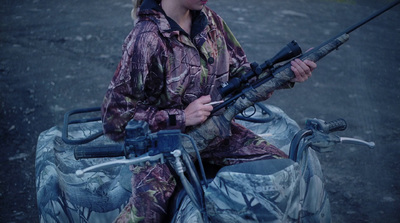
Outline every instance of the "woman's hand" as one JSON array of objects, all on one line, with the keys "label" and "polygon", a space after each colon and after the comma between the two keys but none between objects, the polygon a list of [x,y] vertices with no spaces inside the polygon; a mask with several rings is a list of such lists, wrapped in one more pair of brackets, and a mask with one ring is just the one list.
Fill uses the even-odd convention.
[{"label": "woman's hand", "polygon": [[207,104],[211,102],[211,98],[210,95],[206,95],[208,96],[203,96],[197,99],[188,105],[184,111],[185,115],[185,122],[186,126],[190,126],[197,125],[202,123],[208,118],[211,113],[212,109],[213,111],[213,106]]},{"label": "woman's hand", "polygon": [[312,75],[312,71],[317,67],[317,64],[309,60],[301,61],[300,59],[296,59],[292,61],[291,62],[291,70],[294,72],[295,76],[296,77],[291,80],[293,82],[303,82],[307,80]]}]

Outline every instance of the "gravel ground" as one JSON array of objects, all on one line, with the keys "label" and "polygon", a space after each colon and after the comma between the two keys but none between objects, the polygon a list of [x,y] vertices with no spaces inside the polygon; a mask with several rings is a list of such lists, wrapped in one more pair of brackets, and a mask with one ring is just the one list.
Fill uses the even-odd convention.
[{"label": "gravel ground", "polygon": [[[61,1],[27,0],[16,1],[3,0],[0,9],[0,90],[0,144],[4,152],[1,157],[0,204],[2,222],[38,222],[35,189],[35,149],[39,133],[55,125],[60,125],[65,112],[77,108],[99,106],[121,55],[121,44],[134,23],[130,20],[131,0],[80,1],[76,0]],[[399,62],[400,40],[400,6],[397,7],[352,33],[349,42],[319,62],[318,67],[309,81],[290,90],[276,92],[269,102],[280,107],[301,125],[307,117],[329,120],[344,118],[348,121],[348,130],[339,134],[375,142],[378,146],[373,150],[358,146],[338,146],[336,152],[320,155],[331,203],[334,222],[400,222],[400,182],[397,178],[400,174],[399,159],[400,127],[400,66]],[[208,4],[225,19],[247,52],[249,60],[261,63],[272,56],[282,47],[294,38],[305,50],[318,44],[379,9],[391,1],[357,0],[270,0],[212,0]]]}]

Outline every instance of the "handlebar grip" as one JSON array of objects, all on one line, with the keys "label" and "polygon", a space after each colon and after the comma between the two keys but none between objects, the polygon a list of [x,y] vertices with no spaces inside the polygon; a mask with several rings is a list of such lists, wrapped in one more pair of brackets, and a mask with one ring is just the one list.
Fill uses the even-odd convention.
[{"label": "handlebar grip", "polygon": [[90,158],[95,158],[114,157],[125,156],[125,150],[123,145],[104,145],[100,146],[92,146],[90,147],[86,146],[76,147],[74,151],[74,156],[76,160]]},{"label": "handlebar grip", "polygon": [[343,131],[347,128],[347,124],[345,120],[343,119],[336,119],[338,120],[331,121],[326,123],[326,128],[328,132]]}]

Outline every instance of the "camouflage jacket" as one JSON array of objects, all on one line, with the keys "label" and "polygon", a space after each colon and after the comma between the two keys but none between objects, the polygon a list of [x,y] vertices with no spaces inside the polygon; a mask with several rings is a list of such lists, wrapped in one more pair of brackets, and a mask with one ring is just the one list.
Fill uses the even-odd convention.
[{"label": "camouflage jacket", "polygon": [[189,35],[163,12],[162,8],[152,0],[145,0],[138,13],[138,19],[133,29],[127,37],[123,45],[123,55],[107,91],[102,107],[103,128],[106,134],[116,141],[123,138],[125,125],[130,119],[144,120],[148,122],[152,131],[157,131],[161,129],[180,129],[185,132],[185,125],[184,108],[196,99],[204,95],[211,95],[213,101],[221,99],[216,88],[233,76],[241,75],[250,69],[245,53],[231,31],[221,17],[206,6],[200,11],[193,12],[193,22],[191,31]]}]

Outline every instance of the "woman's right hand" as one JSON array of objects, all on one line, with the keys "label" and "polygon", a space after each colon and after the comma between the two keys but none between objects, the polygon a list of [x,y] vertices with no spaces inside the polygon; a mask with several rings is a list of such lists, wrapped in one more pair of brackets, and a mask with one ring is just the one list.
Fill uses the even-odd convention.
[{"label": "woman's right hand", "polygon": [[207,104],[211,102],[211,98],[210,95],[206,95],[208,96],[203,96],[197,99],[188,105],[184,111],[185,115],[185,122],[186,126],[192,126],[200,124],[204,122],[210,115],[212,110],[213,110],[213,106]]}]

